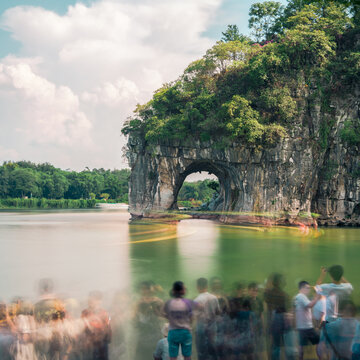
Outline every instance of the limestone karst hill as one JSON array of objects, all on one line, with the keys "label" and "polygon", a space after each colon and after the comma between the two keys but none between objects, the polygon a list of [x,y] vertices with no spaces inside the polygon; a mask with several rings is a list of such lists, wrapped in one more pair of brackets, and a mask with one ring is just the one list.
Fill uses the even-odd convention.
[{"label": "limestone karst hill", "polygon": [[[129,200],[131,214],[135,216],[152,216],[154,212],[176,208],[177,195],[186,176],[196,171],[208,171],[218,176],[221,187],[220,196],[212,206],[212,211],[244,213],[279,213],[283,223],[292,223],[297,220],[312,222],[311,213],[317,213],[319,224],[360,225],[360,86],[360,29],[355,18],[351,18],[344,6],[329,1],[325,8],[308,5],[287,19],[283,30],[267,42],[253,43],[245,39],[227,42],[219,42],[205,54],[203,58],[192,63],[177,80],[162,87],[147,104],[138,107],[134,116],[126,122],[122,132],[128,136],[127,155],[131,169]],[[237,221],[235,216],[219,216],[223,221]]]}]

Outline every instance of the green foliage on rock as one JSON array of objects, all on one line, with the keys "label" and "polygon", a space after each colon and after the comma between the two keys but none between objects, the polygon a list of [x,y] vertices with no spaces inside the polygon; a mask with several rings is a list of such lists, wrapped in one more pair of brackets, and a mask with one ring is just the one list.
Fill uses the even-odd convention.
[{"label": "green foliage on rock", "polygon": [[[350,1],[337,2],[333,1],[295,1],[290,1],[284,12],[277,2],[265,2],[271,17],[267,24],[263,37],[272,40],[255,43],[240,35],[237,27],[231,25],[223,35],[223,41],[218,42],[201,58],[191,63],[180,77],[172,83],[166,84],[154,94],[153,98],[146,104],[138,106],[133,117],[126,122],[122,130],[123,134],[143,138],[147,147],[173,141],[191,143],[195,141],[213,141],[214,145],[221,148],[235,142],[246,146],[261,147],[274,146],[291,132],[294,126],[299,126],[306,111],[306,100],[317,97],[327,99],[345,86],[353,86],[360,78],[360,53],[358,37],[360,33],[360,29],[356,22],[355,15],[351,15],[351,9],[355,9],[355,5]],[[332,122],[328,120],[326,134],[330,134]],[[255,4],[252,9],[255,15]],[[322,109],[325,113],[329,109]]]},{"label": "green foliage on rock", "polygon": [[344,125],[343,129],[341,131],[340,135],[343,142],[351,146],[360,146],[360,120],[358,119],[353,119],[345,122]]}]

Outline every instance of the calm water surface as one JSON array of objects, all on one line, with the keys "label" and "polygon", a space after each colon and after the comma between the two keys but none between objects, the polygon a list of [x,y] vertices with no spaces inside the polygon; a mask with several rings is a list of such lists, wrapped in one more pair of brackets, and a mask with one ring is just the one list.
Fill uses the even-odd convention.
[{"label": "calm water surface", "polygon": [[269,273],[276,271],[286,274],[288,293],[295,293],[296,283],[304,279],[314,282],[318,277],[320,266],[338,263],[345,265],[345,275],[356,287],[355,297],[360,300],[360,280],[359,271],[360,249],[360,229],[350,228],[323,229],[306,235],[296,228],[273,228],[269,230],[222,225],[206,220],[184,220],[177,224],[141,223],[129,224],[129,215],[126,211],[92,210],[78,211],[0,212],[0,298],[7,300],[16,295],[32,298],[36,297],[36,285],[39,278],[49,277],[54,279],[58,292],[79,298],[85,298],[88,292],[95,289],[111,294],[118,289],[133,290],[140,281],[150,279],[160,284],[167,290],[174,280],[185,280],[191,296],[195,294],[195,279],[202,276],[210,277],[216,275],[222,277],[228,289],[235,280],[264,282]]}]

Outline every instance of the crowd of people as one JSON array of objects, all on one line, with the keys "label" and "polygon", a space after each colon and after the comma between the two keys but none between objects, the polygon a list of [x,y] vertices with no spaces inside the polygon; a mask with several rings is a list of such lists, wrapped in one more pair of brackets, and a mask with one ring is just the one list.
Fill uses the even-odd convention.
[{"label": "crowd of people", "polygon": [[[74,299],[62,299],[54,295],[52,280],[45,279],[40,282],[40,299],[32,304],[18,297],[9,304],[0,303],[0,360],[100,360],[117,359],[142,360],[151,359],[160,360],[191,359],[208,360],[267,359],[276,360],[281,358],[292,359],[314,358],[325,359],[360,359],[360,324],[356,318],[357,309],[351,298],[353,287],[344,277],[342,265],[334,265],[329,268],[323,268],[315,285],[303,280],[298,283],[298,295],[290,296],[285,292],[285,277],[277,273],[271,274],[264,285],[253,282],[246,284],[239,282],[234,284],[232,294],[225,293],[222,279],[218,277],[197,279],[196,284],[197,295],[193,300],[186,297],[187,290],[183,282],[175,281],[169,294],[152,281],[144,281],[139,286],[139,295],[135,301],[125,292],[117,293],[109,310],[104,310],[102,294],[96,291],[89,294],[87,308],[77,312],[79,306]],[[324,282],[329,273],[330,281]]]}]

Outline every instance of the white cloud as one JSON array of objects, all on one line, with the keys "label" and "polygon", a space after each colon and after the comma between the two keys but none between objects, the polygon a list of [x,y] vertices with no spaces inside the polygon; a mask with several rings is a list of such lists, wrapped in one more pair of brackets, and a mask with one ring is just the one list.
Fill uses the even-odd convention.
[{"label": "white cloud", "polygon": [[19,156],[16,150],[12,149],[5,148],[1,146],[0,147],[0,158],[16,161],[19,160]]},{"label": "white cloud", "polygon": [[39,143],[48,143],[52,145],[65,145],[69,146],[79,142],[87,142],[88,136],[86,136],[88,132],[91,128],[91,124],[83,112],[80,111],[78,98],[69,87],[63,86],[57,86],[44,78],[35,74],[28,63],[18,63],[14,65],[6,65],[2,64],[0,68],[0,79],[2,79],[5,86],[15,89],[20,97],[20,102],[22,106],[22,111],[28,114],[31,126],[21,127],[17,127],[16,131],[22,133],[26,138]]},{"label": "white cloud", "polygon": [[[18,106],[13,106],[1,121],[13,122],[12,129],[21,128],[32,142],[62,146],[61,159],[65,158],[67,152],[72,162],[65,167],[81,168],[86,165],[101,167],[118,167],[124,165],[120,154],[125,139],[120,140],[120,131],[123,121],[131,114],[137,102],[145,102],[162,83],[176,79],[189,62],[200,57],[213,42],[202,35],[214,16],[222,0],[141,0],[131,1],[99,0],[88,7],[80,3],[70,6],[66,14],[62,16],[39,7],[17,7],[7,10],[0,19],[0,26],[8,30],[22,45],[20,53],[15,56],[8,56],[0,62],[0,104],[17,100]],[[81,141],[90,160],[71,153],[71,147],[76,145]],[[18,140],[19,134],[15,132],[6,140],[12,148]],[[56,162],[58,156],[49,150],[49,161]],[[31,150],[25,153],[31,161]],[[27,148],[23,143],[22,152]]]},{"label": "white cloud", "polygon": [[116,106],[127,101],[132,99],[138,100],[138,96],[140,92],[136,84],[132,81],[124,78],[119,78],[115,83],[106,82],[92,91],[90,92],[85,91],[80,98],[85,102],[91,103],[94,105],[100,104],[104,104],[108,106]]}]

